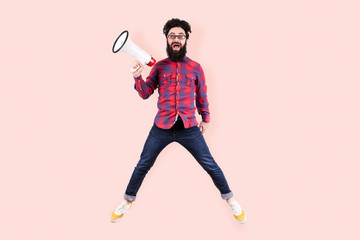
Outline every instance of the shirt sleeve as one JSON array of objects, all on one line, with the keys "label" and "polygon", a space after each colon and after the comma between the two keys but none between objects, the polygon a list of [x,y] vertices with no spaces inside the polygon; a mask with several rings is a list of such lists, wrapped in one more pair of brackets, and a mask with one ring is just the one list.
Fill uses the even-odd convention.
[{"label": "shirt sleeve", "polygon": [[141,98],[146,99],[150,97],[153,94],[157,87],[158,86],[157,69],[156,64],[151,70],[150,74],[149,75],[146,79],[146,81],[144,81],[141,75],[138,77],[134,77],[135,82],[134,87],[134,88],[138,93]]},{"label": "shirt sleeve", "polygon": [[196,105],[198,112],[202,117],[202,121],[208,123],[210,122],[209,101],[208,103],[207,94],[207,87],[203,70],[201,66],[199,66],[199,69],[197,77],[196,94]]}]

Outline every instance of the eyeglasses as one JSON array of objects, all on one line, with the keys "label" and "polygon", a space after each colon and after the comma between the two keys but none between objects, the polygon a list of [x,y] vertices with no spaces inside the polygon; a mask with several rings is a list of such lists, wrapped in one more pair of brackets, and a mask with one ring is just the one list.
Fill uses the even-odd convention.
[{"label": "eyeglasses", "polygon": [[168,38],[173,40],[177,38],[180,40],[182,40],[186,38],[186,35],[177,35],[171,34],[167,36]]}]

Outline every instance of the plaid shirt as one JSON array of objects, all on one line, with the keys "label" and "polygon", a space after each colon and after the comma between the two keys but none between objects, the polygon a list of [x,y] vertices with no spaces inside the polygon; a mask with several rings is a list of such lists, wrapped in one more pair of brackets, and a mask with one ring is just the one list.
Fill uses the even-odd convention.
[{"label": "plaid shirt", "polygon": [[159,92],[158,105],[158,112],[155,118],[155,123],[159,128],[166,129],[170,129],[174,124],[178,116],[182,118],[185,128],[196,126],[198,123],[195,114],[197,108],[199,114],[201,115],[204,122],[210,122],[209,104],[207,98],[207,88],[204,73],[200,65],[196,62],[187,57],[185,57],[182,61],[178,62],[172,61],[168,58],[158,62],[155,64],[145,82],[141,76],[135,78],[135,88],[143,99],[146,99],[153,94],[157,87]]}]

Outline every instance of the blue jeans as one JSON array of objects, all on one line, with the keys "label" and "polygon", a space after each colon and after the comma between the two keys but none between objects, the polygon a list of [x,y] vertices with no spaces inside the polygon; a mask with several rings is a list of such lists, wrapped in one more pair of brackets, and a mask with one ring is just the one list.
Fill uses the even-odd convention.
[{"label": "blue jeans", "polygon": [[146,141],[139,161],[133,172],[125,193],[124,198],[129,201],[135,201],[137,193],[146,175],[154,163],[160,152],[169,144],[173,142],[177,142],[186,148],[194,157],[198,162],[211,177],[215,185],[221,193],[221,197],[225,200],[230,198],[234,195],[229,188],[228,184],[222,171],[213,158],[202,134],[198,126],[185,129],[180,116],[178,120],[171,129],[161,129],[154,124],[150,132]]}]

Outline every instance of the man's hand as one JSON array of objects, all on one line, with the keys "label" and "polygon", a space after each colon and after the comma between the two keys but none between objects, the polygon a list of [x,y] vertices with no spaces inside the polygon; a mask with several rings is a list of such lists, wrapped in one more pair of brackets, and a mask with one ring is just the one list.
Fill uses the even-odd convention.
[{"label": "man's hand", "polygon": [[135,77],[139,77],[140,76],[143,69],[144,69],[144,65],[140,62],[139,61],[135,61],[131,67],[131,68],[136,69],[137,69],[137,70],[133,72],[133,76]]},{"label": "man's hand", "polygon": [[209,126],[210,123],[207,123],[202,121],[199,126],[200,130],[202,133],[203,135],[204,133]]}]

